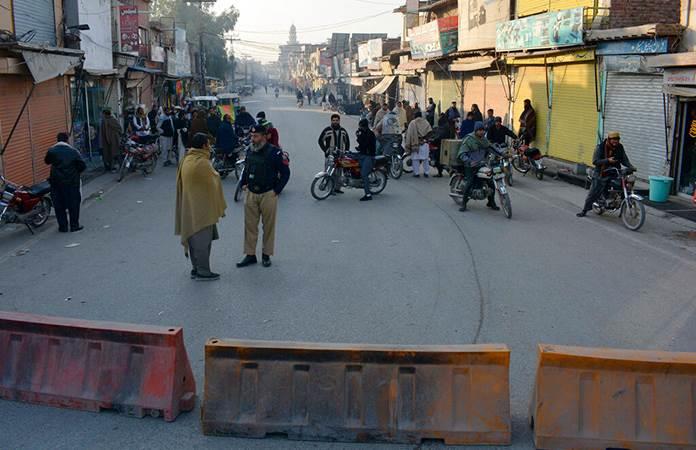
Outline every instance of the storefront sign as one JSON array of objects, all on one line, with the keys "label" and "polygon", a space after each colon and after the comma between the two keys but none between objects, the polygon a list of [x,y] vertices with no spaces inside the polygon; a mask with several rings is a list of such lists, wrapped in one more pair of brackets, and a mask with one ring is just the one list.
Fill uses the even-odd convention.
[{"label": "storefront sign", "polygon": [[583,7],[543,14],[497,24],[496,51],[509,51],[529,49],[550,48],[578,45],[583,44]]},{"label": "storefront sign", "polygon": [[648,66],[646,62],[646,57],[641,55],[607,55],[602,58],[602,70],[606,72],[631,73],[657,73],[660,69]]},{"label": "storefront sign", "polygon": [[373,39],[359,45],[358,50],[358,65],[360,68],[364,68],[372,66],[371,68],[375,68],[375,64],[378,68],[380,59],[382,56],[382,39]]},{"label": "storefront sign", "polygon": [[606,42],[599,42],[596,49],[596,54],[601,56],[608,55],[631,55],[667,53],[668,49],[668,38],[656,38],[654,39],[635,39],[622,41]]},{"label": "storefront sign", "polygon": [[166,71],[167,75],[172,76],[176,76],[176,55],[174,51],[170,50],[166,50]]},{"label": "storefront sign", "polygon": [[409,32],[408,41],[410,42],[411,54],[412,59],[427,59],[439,57],[455,52],[457,50],[458,38],[458,16],[452,16],[435,20],[421,26],[412,28]]},{"label": "storefront sign", "polygon": [[163,47],[154,45],[151,45],[151,55],[150,57],[151,61],[164,63],[165,59],[165,52]]},{"label": "storefront sign", "polygon": [[696,85],[696,69],[692,68],[681,68],[677,69],[665,69],[664,76],[664,84],[679,85]]},{"label": "storefront sign", "polygon": [[186,30],[181,28],[176,28],[175,33],[176,61],[176,76],[183,77],[191,77],[191,63],[188,44],[186,38]]},{"label": "storefront sign", "polygon": [[460,51],[490,48],[495,48],[496,44],[496,27],[498,23],[502,23],[508,21],[510,17],[510,0],[459,0],[459,31],[458,48]]},{"label": "storefront sign", "polygon": [[119,8],[120,40],[122,52],[129,53],[138,54],[139,48],[138,19],[138,9],[136,6],[122,5]]}]

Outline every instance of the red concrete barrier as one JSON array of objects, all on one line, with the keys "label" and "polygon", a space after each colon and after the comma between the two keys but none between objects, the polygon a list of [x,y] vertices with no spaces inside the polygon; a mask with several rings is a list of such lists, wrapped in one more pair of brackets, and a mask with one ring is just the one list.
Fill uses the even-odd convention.
[{"label": "red concrete barrier", "polygon": [[0,398],[39,404],[98,412],[103,409],[112,409],[131,416],[140,417],[147,415],[155,417],[164,416],[165,421],[174,421],[180,412],[193,409],[195,402],[195,383],[183,341],[182,328],[173,328],[80,320],[0,311]]}]

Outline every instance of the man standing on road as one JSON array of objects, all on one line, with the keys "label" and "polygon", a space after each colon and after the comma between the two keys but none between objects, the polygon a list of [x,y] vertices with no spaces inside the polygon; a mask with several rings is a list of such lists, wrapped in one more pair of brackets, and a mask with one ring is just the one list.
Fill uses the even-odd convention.
[{"label": "man standing on road", "polygon": [[[331,114],[331,125],[323,130],[320,135],[318,140],[318,144],[324,153],[326,159],[333,152],[346,152],[350,150],[350,140],[347,132],[340,124],[340,115],[336,114]],[[340,188],[337,172],[334,176],[335,186],[334,193],[342,194],[343,192]],[[328,165],[326,168],[328,171]]]},{"label": "man standing on road", "polygon": [[492,109],[488,109],[487,112],[487,116],[484,121],[484,129],[488,132],[489,129],[495,125],[495,121],[496,119],[494,115],[494,110]]},{"label": "man standing on road", "polygon": [[192,148],[188,151],[179,167],[177,175],[177,189],[175,219],[175,235],[181,236],[181,243],[184,247],[186,256],[190,256],[192,265],[191,278],[200,281],[210,281],[219,279],[220,275],[210,270],[210,255],[213,240],[219,239],[216,223],[223,217],[227,206],[224,197],[220,176],[213,168],[210,162],[210,154],[209,135],[205,133],[198,133],[192,137]]},{"label": "man standing on road", "polygon": [[394,150],[393,144],[396,142],[400,146],[402,142],[402,128],[399,123],[399,118],[395,111],[388,111],[384,116],[380,123],[375,126],[375,133],[379,138],[383,154],[387,156],[391,156]]},{"label": "man standing on road", "polygon": [[69,137],[67,133],[62,132],[57,135],[57,143],[47,151],[44,161],[47,165],[51,165],[49,180],[51,188],[51,196],[60,232],[68,232],[68,213],[69,217],[70,232],[76,232],[83,229],[79,221],[81,198],[81,181],[80,174],[86,169],[86,165],[78,151],[68,144]]},{"label": "man standing on road", "polygon": [[172,166],[171,157],[172,152],[176,152],[173,147],[176,130],[171,110],[166,109],[160,119],[157,126],[158,131],[160,134],[160,145],[162,153],[165,157],[164,166]]},{"label": "man standing on road", "polygon": [[459,111],[457,107],[457,102],[453,101],[450,107],[446,112],[448,119],[451,123],[454,123],[456,119],[460,118],[461,117]]},{"label": "man standing on road", "polygon": [[593,203],[597,201],[606,190],[611,179],[618,176],[615,171],[608,169],[615,168],[620,170],[622,165],[630,169],[635,171],[626,154],[623,146],[620,142],[620,132],[610,132],[607,139],[598,145],[593,156],[593,162],[594,168],[592,184],[582,211],[576,214],[579,217],[585,217],[587,212],[591,210]]},{"label": "man standing on road", "polygon": [[105,108],[100,126],[100,140],[102,151],[102,156],[105,172],[117,170],[114,166],[115,159],[120,155],[120,150],[121,136],[123,132],[122,128],[118,120],[113,116],[110,108]]},{"label": "man standing on road", "polygon": [[380,109],[375,112],[374,117],[373,126],[374,128],[378,127],[381,123],[383,119],[389,111],[389,106],[387,103],[383,103]]},{"label": "man standing on road", "polygon": [[432,97],[428,99],[428,103],[426,107],[426,119],[432,127],[433,125],[434,127],[435,114],[436,110],[436,106]]},{"label": "man standing on road", "polygon": [[423,175],[426,179],[429,175],[430,168],[429,161],[429,145],[426,139],[432,132],[432,128],[428,122],[423,118],[421,113],[417,112],[414,119],[409,125],[406,133],[405,142],[405,147],[406,151],[411,153],[413,168],[413,176],[417,179],[420,175],[420,164],[423,163]]},{"label": "man standing on road", "polygon": [[263,225],[262,264],[266,268],[271,266],[271,257],[274,253],[275,232],[278,197],[289,180],[290,174],[290,169],[280,149],[268,143],[267,138],[267,131],[263,126],[257,125],[252,128],[252,143],[246,157],[246,167],[241,181],[243,188],[248,190],[245,201],[245,238],[244,247],[245,257],[236,266],[240,268],[257,263],[256,250],[259,231],[259,219]]},{"label": "man standing on road", "polygon": [[359,128],[356,133],[357,140],[361,175],[365,194],[359,201],[367,201],[372,200],[372,195],[370,191],[369,175],[372,171],[374,164],[374,158],[376,154],[376,139],[375,135],[369,127],[369,121],[366,119],[361,119],[359,123]]}]

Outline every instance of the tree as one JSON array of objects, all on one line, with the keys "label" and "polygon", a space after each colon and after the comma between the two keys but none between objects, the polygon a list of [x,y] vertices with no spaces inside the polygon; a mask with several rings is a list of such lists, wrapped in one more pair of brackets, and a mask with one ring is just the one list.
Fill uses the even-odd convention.
[{"label": "tree", "polygon": [[205,4],[198,6],[194,3],[189,3],[179,0],[158,0],[154,6],[152,12],[153,18],[162,17],[173,17],[176,21],[176,26],[185,28],[187,32],[187,40],[198,47],[201,37],[206,56],[206,75],[224,79],[233,69],[233,58],[228,51],[224,35],[233,30],[239,16],[239,12],[233,5],[216,15],[212,12],[212,7]]}]

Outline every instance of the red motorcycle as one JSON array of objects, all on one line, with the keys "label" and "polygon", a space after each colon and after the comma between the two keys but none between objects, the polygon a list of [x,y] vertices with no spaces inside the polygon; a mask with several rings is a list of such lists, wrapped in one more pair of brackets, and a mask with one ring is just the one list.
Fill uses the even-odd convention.
[{"label": "red motorcycle", "polygon": [[123,148],[123,157],[119,169],[118,182],[122,181],[128,171],[132,172],[136,170],[142,170],[144,176],[152,174],[157,166],[157,161],[160,154],[158,135],[152,135],[139,137],[135,135],[124,141]]},{"label": "red motorcycle", "polygon": [[2,189],[0,192],[0,224],[7,223],[18,223],[26,225],[32,234],[35,234],[32,228],[37,228],[45,224],[49,217],[52,206],[52,202],[50,196],[50,184],[46,181],[29,187],[13,184],[0,175],[0,186]]},{"label": "red motorcycle", "polygon": [[[315,176],[311,186],[311,193],[314,198],[318,200],[323,200],[329,197],[337,187],[342,187],[359,189],[363,189],[363,182],[361,174],[359,161],[354,153],[340,152],[329,152],[326,161],[326,170],[319,173]],[[380,193],[385,189],[387,182],[387,174],[389,159],[383,155],[379,155],[374,158],[374,167],[368,178],[370,185],[370,192],[375,195]],[[337,181],[340,186],[335,186]]]}]

